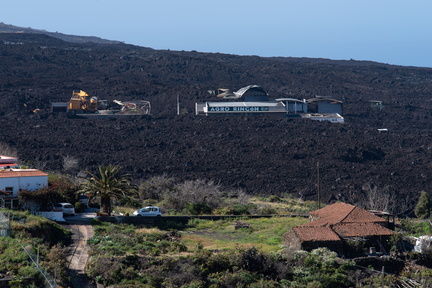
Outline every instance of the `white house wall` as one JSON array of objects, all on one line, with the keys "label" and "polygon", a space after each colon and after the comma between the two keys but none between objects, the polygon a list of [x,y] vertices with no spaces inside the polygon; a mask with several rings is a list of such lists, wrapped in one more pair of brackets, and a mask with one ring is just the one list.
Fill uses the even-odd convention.
[{"label": "white house wall", "polygon": [[11,177],[9,178],[0,178],[0,190],[6,191],[6,187],[13,187],[13,197],[17,197],[17,193],[19,189],[20,185],[20,181],[19,177]]},{"label": "white house wall", "polygon": [[20,189],[23,190],[29,190],[31,191],[39,189],[47,186],[48,184],[48,176],[34,176],[30,177],[16,177],[0,178],[0,190],[6,190],[6,187],[13,187],[13,193],[12,197],[16,197],[18,196],[18,192]]}]

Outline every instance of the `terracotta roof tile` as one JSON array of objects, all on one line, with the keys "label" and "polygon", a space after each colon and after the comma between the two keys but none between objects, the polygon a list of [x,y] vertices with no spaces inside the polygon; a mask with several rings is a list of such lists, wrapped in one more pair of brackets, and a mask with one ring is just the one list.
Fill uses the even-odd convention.
[{"label": "terracotta roof tile", "polygon": [[28,169],[28,171],[25,171],[24,169],[20,171],[1,171],[0,174],[0,178],[20,177],[31,177],[44,176],[48,176],[48,174],[36,169]]},{"label": "terracotta roof tile", "polygon": [[303,241],[335,241],[340,240],[340,237],[358,237],[384,235],[392,235],[394,232],[386,228],[378,223],[387,222],[386,220],[358,207],[349,204],[341,203],[337,203],[309,213],[314,217],[320,219],[293,228],[293,232]]},{"label": "terracotta roof tile", "polygon": [[341,240],[337,234],[329,227],[314,227],[302,226],[299,226],[292,228],[293,232],[303,241],[339,241]]},{"label": "terracotta roof tile", "polygon": [[310,212],[309,214],[316,218],[321,218],[319,219],[308,223],[304,226],[317,226],[332,225],[338,223],[362,223],[367,222],[371,223],[378,222],[387,222],[386,220],[367,211],[363,209],[349,204],[343,203],[336,203],[325,207],[321,209]]},{"label": "terracotta roof tile", "polygon": [[[341,222],[355,207],[355,206],[349,204],[343,203],[334,203],[336,204],[329,205],[323,208],[313,211],[308,214],[312,215],[315,218],[320,218],[320,220],[319,220],[313,222],[317,222],[318,225],[332,224]],[[318,224],[318,222],[317,221],[323,220],[321,219],[326,219],[325,220],[320,222],[322,222],[322,224]]]},{"label": "terracotta roof tile", "polygon": [[370,212],[366,210],[362,209],[358,207],[356,207],[340,222],[346,223],[363,222],[361,223],[367,222],[371,223],[382,222],[387,222],[387,220],[378,216],[377,216]]},{"label": "terracotta roof tile", "polygon": [[384,227],[379,224],[373,223],[338,223],[340,224],[333,225],[332,228],[336,233],[342,237],[355,237],[376,236],[388,236],[393,234],[393,231]]}]

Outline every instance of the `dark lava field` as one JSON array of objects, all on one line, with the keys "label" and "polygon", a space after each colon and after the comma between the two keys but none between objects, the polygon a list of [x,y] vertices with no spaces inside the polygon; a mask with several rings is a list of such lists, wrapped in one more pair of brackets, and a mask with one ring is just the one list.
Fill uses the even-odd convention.
[{"label": "dark lava field", "polygon": [[[340,200],[355,204],[369,205],[371,201],[365,202],[365,195],[371,195],[369,187],[375,187],[377,192],[375,203],[386,202],[394,212],[410,212],[422,190],[432,193],[432,69],[426,68],[395,66],[365,61],[336,61],[325,59],[295,58],[268,58],[209,53],[161,50],[122,44],[70,43],[46,35],[3,33],[0,38],[0,141],[16,150],[20,161],[45,171],[77,175],[80,171],[93,170],[99,165],[118,164],[138,182],[156,175],[166,175],[181,180],[206,179],[215,181],[227,189],[242,189],[250,194],[275,195],[290,194],[294,197],[317,200],[317,166],[319,162],[319,186],[323,203]],[[300,119],[290,119],[266,115],[220,116],[197,116],[194,112],[196,102],[217,100],[206,91],[219,88],[237,89],[250,84],[261,85],[269,94],[271,99],[286,97],[308,99],[317,96],[330,96],[343,101],[345,124],[336,124]],[[149,100],[152,107],[152,115],[122,118],[92,119],[69,118],[63,113],[50,113],[50,101],[68,101],[73,91],[81,89],[101,99],[114,100]],[[384,110],[370,107],[370,100],[384,101]],[[180,99],[181,115],[177,115],[176,97]],[[65,159],[78,161],[71,167],[65,166]],[[385,127],[389,132],[378,132]]]}]

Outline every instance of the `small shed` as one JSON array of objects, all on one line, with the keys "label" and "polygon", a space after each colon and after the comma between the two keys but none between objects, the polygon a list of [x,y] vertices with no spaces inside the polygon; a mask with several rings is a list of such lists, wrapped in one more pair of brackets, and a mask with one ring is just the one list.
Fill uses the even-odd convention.
[{"label": "small shed", "polygon": [[320,114],[334,114],[336,113],[340,115],[343,115],[343,102],[334,98],[325,96],[317,96],[316,98],[308,99],[307,102],[311,104],[314,103],[318,104],[317,105],[317,110],[316,112]]}]

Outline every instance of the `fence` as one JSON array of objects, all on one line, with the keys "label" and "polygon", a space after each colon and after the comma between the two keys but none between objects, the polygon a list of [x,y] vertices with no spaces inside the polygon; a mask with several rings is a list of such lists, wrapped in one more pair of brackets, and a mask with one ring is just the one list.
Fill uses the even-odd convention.
[{"label": "fence", "polygon": [[22,248],[26,253],[32,262],[36,267],[41,274],[44,280],[46,288],[56,288],[57,286],[55,279],[55,278],[48,274],[43,267],[39,265],[39,257],[30,251],[28,251],[21,245]]},{"label": "fence", "polygon": [[11,228],[10,227],[10,222],[9,215],[7,215],[0,211],[0,237],[6,237],[10,235]]}]

